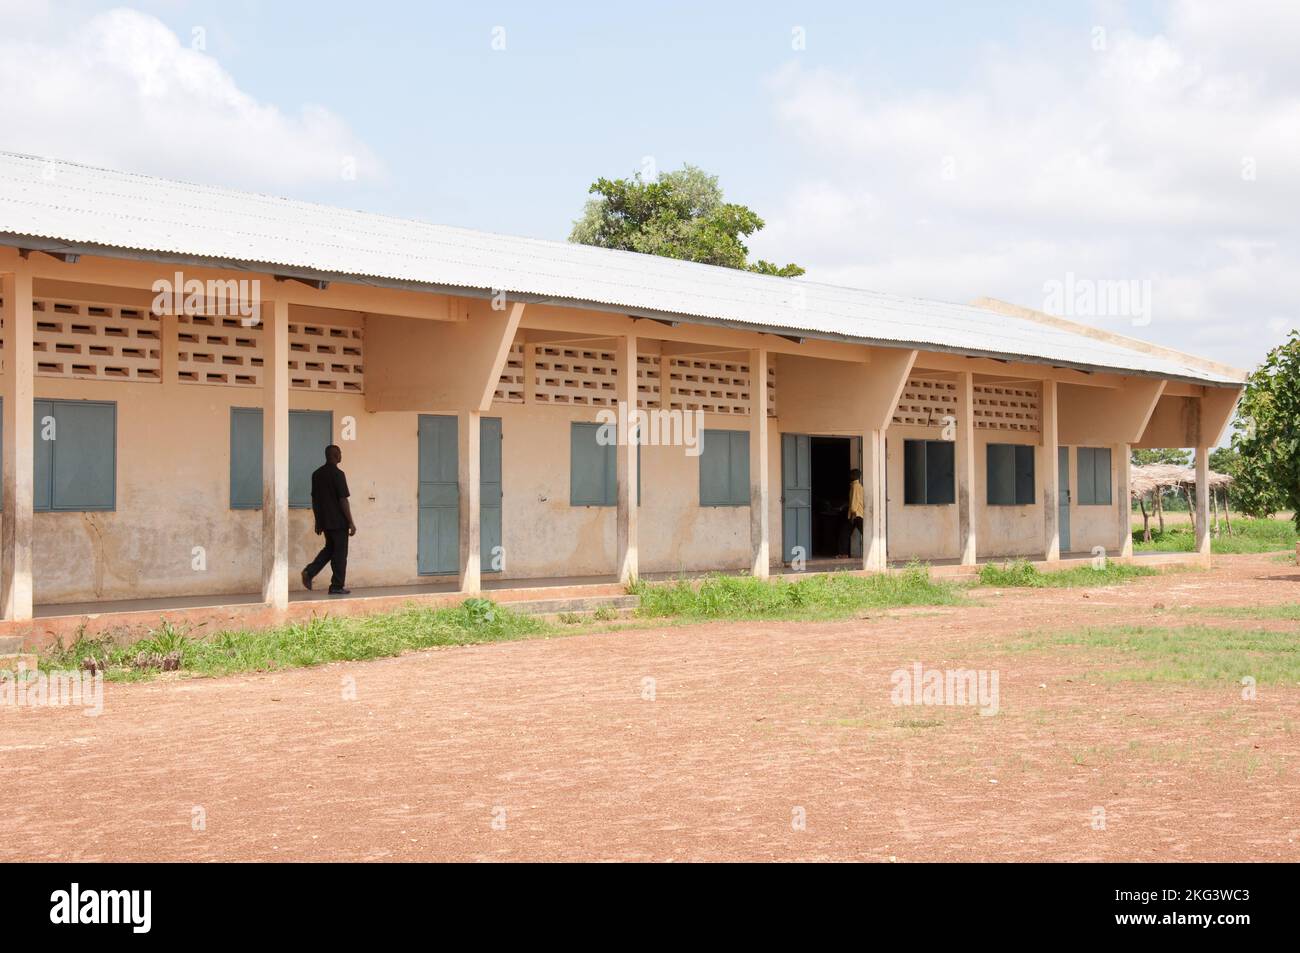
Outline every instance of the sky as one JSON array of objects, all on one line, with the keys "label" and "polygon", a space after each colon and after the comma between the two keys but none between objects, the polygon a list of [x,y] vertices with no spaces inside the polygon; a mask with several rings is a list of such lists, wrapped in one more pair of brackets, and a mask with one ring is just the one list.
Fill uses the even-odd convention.
[{"label": "sky", "polygon": [[691,162],[718,176],[728,199],[753,207],[768,225],[749,242],[753,256],[804,265],[811,280],[955,302],[993,296],[1250,369],[1300,323],[1300,0],[1172,0],[1156,2],[628,3],[193,2],[166,0],[124,6],[83,0],[0,0],[0,149],[513,234],[564,240],[595,178],[659,173]]}]

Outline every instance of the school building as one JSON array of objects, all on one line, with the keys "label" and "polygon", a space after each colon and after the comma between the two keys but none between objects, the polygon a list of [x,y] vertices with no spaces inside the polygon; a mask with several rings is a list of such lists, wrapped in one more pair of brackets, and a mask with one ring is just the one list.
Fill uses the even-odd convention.
[{"label": "school building", "polygon": [[[116,613],[227,607],[233,621],[326,610],[384,595],[460,594],[714,570],[763,574],[835,564],[873,572],[914,559],[957,567],[1016,556],[1053,563],[1102,548],[1114,558],[1132,558],[1127,463],[1131,447],[1195,447],[1200,468],[1230,420],[1246,374],[1229,366],[994,300],[953,305],[577,245],[480,232],[0,153],[3,486],[0,633],[36,640],[79,619],[110,629]],[[348,600],[305,603],[297,575],[321,544],[312,530],[308,480],[330,442],[341,446],[359,532],[352,542]],[[622,407],[703,416],[698,456],[679,443],[602,442],[599,415]],[[861,469],[866,509],[862,533],[844,534],[850,469]],[[1200,519],[1199,553],[1208,558],[1207,519]]]}]

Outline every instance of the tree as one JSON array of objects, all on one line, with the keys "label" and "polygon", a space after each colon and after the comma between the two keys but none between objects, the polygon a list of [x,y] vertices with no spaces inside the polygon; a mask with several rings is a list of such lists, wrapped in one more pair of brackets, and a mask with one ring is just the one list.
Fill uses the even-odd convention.
[{"label": "tree", "polygon": [[762,260],[750,263],[743,239],[764,228],[764,221],[747,206],[725,202],[717,178],[690,164],[648,183],[637,173],[632,179],[597,179],[588,192],[599,197],[587,200],[582,217],[575,222],[569,238],[571,242],[651,254],[784,277],[803,275],[805,269],[792,263],[781,266]]},{"label": "tree", "polygon": [[1294,522],[1300,529],[1300,331],[1293,330],[1285,343],[1273,349],[1249,378],[1233,424],[1232,448],[1240,454],[1240,471],[1234,474],[1234,494],[1241,509],[1251,516],[1268,516],[1284,509],[1292,509]]}]

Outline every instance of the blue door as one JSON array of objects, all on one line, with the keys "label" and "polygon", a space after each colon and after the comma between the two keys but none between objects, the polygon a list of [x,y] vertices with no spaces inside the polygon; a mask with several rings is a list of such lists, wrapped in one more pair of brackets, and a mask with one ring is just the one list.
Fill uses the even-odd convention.
[{"label": "blue door", "polygon": [[[420,415],[418,435],[418,530],[417,561],[419,574],[454,574],[459,572],[459,521],[458,418],[454,416]],[[480,483],[481,571],[493,571],[494,548],[501,546],[502,532],[502,431],[500,418],[485,418],[480,423]]]},{"label": "blue door", "polygon": [[418,536],[417,561],[419,574],[453,574],[459,571],[458,421],[455,416],[420,415],[418,430]]},{"label": "blue door", "polygon": [[1070,459],[1069,448],[1061,445],[1058,449],[1058,522],[1060,543],[1059,548],[1062,555],[1070,550]]},{"label": "blue door", "polygon": [[497,552],[497,548],[502,546],[502,431],[500,418],[482,417],[480,432],[480,473],[481,496],[480,504],[481,546],[481,572],[499,571],[504,568],[504,551]]},{"label": "blue door", "polygon": [[804,434],[782,434],[782,511],[783,561],[790,562],[796,557],[795,548],[800,547],[799,555],[806,559],[811,558],[811,438]]}]

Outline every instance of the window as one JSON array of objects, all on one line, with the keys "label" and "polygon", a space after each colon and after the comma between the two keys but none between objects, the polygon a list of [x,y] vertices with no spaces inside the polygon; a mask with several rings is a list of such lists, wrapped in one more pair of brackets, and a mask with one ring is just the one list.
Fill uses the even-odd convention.
[{"label": "window", "polygon": [[955,503],[955,444],[951,441],[904,440],[904,505],[946,505]]},{"label": "window", "polygon": [[1035,501],[1035,449],[1033,445],[989,444],[987,448],[987,505],[1032,505]]},{"label": "window", "polygon": [[712,430],[705,429],[703,435],[699,465],[699,490],[701,506],[746,506],[750,504],[749,435],[748,431]]},{"label": "window", "polygon": [[34,408],[34,509],[38,511],[111,511],[115,509],[116,436],[116,404],[112,402],[64,400],[35,400]]},{"label": "window", "polygon": [[[598,439],[604,425],[598,423],[572,422],[571,431],[570,506],[617,506],[616,466],[616,447],[613,443],[601,444]],[[641,503],[641,449],[638,445],[638,467],[637,503]]]},{"label": "window", "polygon": [[[263,441],[262,410],[258,408],[231,408],[230,505],[232,509],[261,509],[263,478]],[[289,507],[294,508],[311,508],[311,475],[324,461],[324,449],[333,442],[332,412],[326,411],[290,410],[289,415]]]},{"label": "window", "polygon": [[1111,488],[1111,448],[1078,447],[1077,452],[1077,469],[1078,503],[1082,505],[1110,505],[1112,501]]}]

